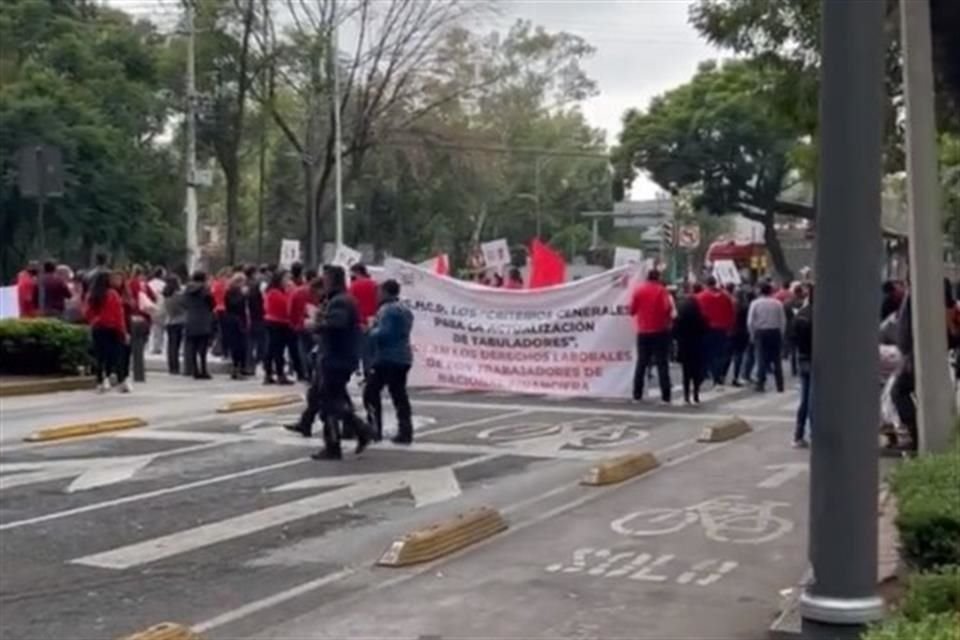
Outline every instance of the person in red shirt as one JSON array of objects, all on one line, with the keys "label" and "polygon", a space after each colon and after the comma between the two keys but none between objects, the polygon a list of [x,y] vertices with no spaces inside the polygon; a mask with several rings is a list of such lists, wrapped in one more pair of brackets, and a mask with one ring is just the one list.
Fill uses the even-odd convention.
[{"label": "person in red shirt", "polygon": [[264,310],[268,347],[268,356],[264,364],[265,368],[265,375],[264,384],[270,385],[275,384],[288,385],[295,384],[286,377],[284,352],[291,341],[290,301],[287,287],[289,278],[286,272],[281,269],[272,274],[264,296]]},{"label": "person in red shirt", "polygon": [[361,342],[361,364],[365,379],[370,369],[371,355],[367,334],[371,320],[375,317],[379,304],[379,288],[377,284],[370,276],[365,266],[361,262],[350,266],[351,282],[348,293],[356,302],[360,324],[363,334]]},{"label": "person in red shirt", "polygon": [[316,270],[306,270],[305,276],[301,275],[301,283],[292,290],[289,297],[291,326],[293,334],[293,341],[290,346],[291,358],[298,380],[302,382],[308,381],[312,370],[310,354],[313,346],[312,332],[306,329],[306,321],[309,307],[315,307],[320,302],[316,293],[319,289],[315,281],[317,277]]},{"label": "person in red shirt", "polygon": [[712,377],[715,386],[724,385],[731,337],[735,326],[736,316],[734,299],[724,290],[719,287],[715,276],[709,276],[706,281],[706,288],[696,296],[698,304],[707,324],[707,331],[705,335],[705,363],[706,373]]},{"label": "person in red shirt", "polygon": [[16,282],[19,311],[20,318],[31,318],[37,316],[39,311],[38,304],[38,285],[39,265],[35,262],[30,262],[25,269],[18,274]]},{"label": "person in red shirt", "polygon": [[129,340],[126,317],[121,297],[117,290],[111,286],[111,274],[104,270],[96,273],[91,283],[84,310],[84,316],[91,329],[93,348],[95,359],[98,390],[104,392],[110,389],[110,377],[116,376],[118,384],[123,385],[125,368],[119,363],[123,353],[123,347]]},{"label": "person in red shirt", "polygon": [[671,325],[675,312],[672,297],[660,280],[660,272],[652,268],[648,273],[646,281],[637,286],[633,293],[630,308],[630,312],[634,319],[637,336],[637,344],[638,358],[635,371],[633,389],[633,398],[638,401],[643,399],[647,369],[652,362],[657,368],[661,392],[661,397],[664,403],[670,403],[672,386],[669,373],[669,357],[671,346]]}]

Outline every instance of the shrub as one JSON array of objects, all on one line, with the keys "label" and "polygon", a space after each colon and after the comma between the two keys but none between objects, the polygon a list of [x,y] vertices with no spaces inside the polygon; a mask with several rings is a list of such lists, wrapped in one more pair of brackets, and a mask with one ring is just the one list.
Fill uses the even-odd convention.
[{"label": "shrub", "polygon": [[68,324],[58,320],[46,319],[8,319],[0,321],[0,373],[16,375],[77,375],[90,366],[90,337],[88,327]]},{"label": "shrub", "polygon": [[898,616],[872,628],[863,636],[863,640],[956,640],[960,635],[960,617],[957,613],[929,614],[918,620],[910,620],[904,617]]},{"label": "shrub", "polygon": [[909,620],[919,620],[929,614],[948,613],[960,613],[960,567],[953,566],[936,573],[924,573],[911,576],[908,585],[906,595],[901,605],[901,614]]},{"label": "shrub", "polygon": [[900,537],[902,557],[911,568],[922,571],[934,571],[942,567],[960,564],[960,447],[955,447],[952,451],[942,454],[922,456],[904,463],[893,474],[891,486],[897,500],[898,512],[896,523]]}]

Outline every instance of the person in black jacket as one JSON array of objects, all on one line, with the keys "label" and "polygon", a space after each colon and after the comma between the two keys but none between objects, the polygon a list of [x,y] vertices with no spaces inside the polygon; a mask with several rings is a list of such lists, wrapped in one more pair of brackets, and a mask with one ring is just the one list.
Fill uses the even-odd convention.
[{"label": "person in black jacket", "polygon": [[805,448],[809,446],[806,438],[807,422],[811,415],[810,406],[812,371],[813,304],[813,287],[808,285],[804,305],[797,312],[793,321],[793,337],[797,360],[799,374],[801,382],[800,401],[797,412],[795,432],[793,438],[793,447],[798,448]]},{"label": "person in black jacket", "polygon": [[683,385],[684,402],[689,405],[691,401],[691,390],[694,404],[700,402],[700,389],[704,376],[704,363],[703,359],[704,341],[708,330],[708,326],[695,296],[687,295],[679,304],[673,329],[675,338],[677,342],[677,358],[681,365]]},{"label": "person in black jacket", "polygon": [[207,282],[207,274],[201,270],[192,274],[190,283],[186,286],[183,297],[186,316],[184,325],[185,345],[186,375],[192,375],[196,379],[211,379],[207,366],[207,359],[214,323],[214,300]]},{"label": "person in black jacket", "polygon": [[327,265],[322,269],[327,301],[324,315],[318,327],[320,338],[320,354],[318,368],[321,377],[319,393],[323,425],[324,449],[312,455],[313,459],[342,459],[340,428],[354,431],[357,440],[356,453],[361,453],[368,445],[372,438],[369,426],[356,415],[348,396],[347,385],[353,373],[359,367],[361,330],[358,310],[356,304],[346,291],[346,276],[342,267]]},{"label": "person in black jacket", "polygon": [[248,333],[247,308],[247,291],[245,275],[241,272],[233,275],[229,282],[225,297],[225,308],[222,320],[224,346],[231,359],[231,379],[239,380],[244,378],[245,363],[247,352]]},{"label": "person in black jacket", "polygon": [[249,326],[248,333],[246,361],[244,375],[249,376],[256,376],[256,366],[264,359],[266,352],[266,331],[264,321],[264,305],[260,279],[256,266],[248,265],[245,270],[247,289],[246,301]]}]

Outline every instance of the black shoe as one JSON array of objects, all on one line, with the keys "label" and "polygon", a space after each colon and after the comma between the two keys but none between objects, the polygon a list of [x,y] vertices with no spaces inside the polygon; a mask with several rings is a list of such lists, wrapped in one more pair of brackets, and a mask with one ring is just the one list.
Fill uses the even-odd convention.
[{"label": "black shoe", "polygon": [[739,380],[735,380],[731,383],[733,387],[737,387],[738,388],[743,386],[742,382]]},{"label": "black shoe", "polygon": [[301,429],[299,424],[284,424],[283,428],[291,432],[299,434],[303,437],[308,438],[312,437],[312,433]]},{"label": "black shoe", "polygon": [[277,384],[275,380],[271,377],[266,377],[264,380],[263,384],[266,385],[275,385]]},{"label": "black shoe", "polygon": [[325,448],[310,455],[311,459],[319,461],[334,460],[342,460],[342,450],[338,447],[331,448]]},{"label": "black shoe", "polygon": [[290,386],[295,384],[293,381],[288,378],[284,376],[280,376],[277,381],[277,384],[284,386]]},{"label": "black shoe", "polygon": [[363,429],[357,432],[357,442],[355,450],[355,454],[359,455],[368,447],[372,440],[371,433],[365,429]]},{"label": "black shoe", "polygon": [[407,436],[395,435],[391,440],[392,443],[396,445],[407,446],[411,445],[413,442],[412,436]]}]

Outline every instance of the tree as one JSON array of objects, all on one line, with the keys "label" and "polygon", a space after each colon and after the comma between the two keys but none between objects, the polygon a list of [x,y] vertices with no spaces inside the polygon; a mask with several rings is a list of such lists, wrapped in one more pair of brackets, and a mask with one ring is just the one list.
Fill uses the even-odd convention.
[{"label": "tree", "polygon": [[653,99],[645,112],[631,111],[626,114],[616,156],[622,173],[632,177],[630,169],[644,169],[663,189],[693,187],[698,194],[693,204],[715,215],[736,213],[763,224],[765,241],[777,272],[786,280],[792,276],[774,227],[776,215],[809,216],[811,208],[783,200],[782,195],[792,177],[791,155],[804,132],[778,109],[771,93],[779,84],[775,71],[749,61],[732,61],[719,66],[713,62],[704,63],[690,82]]},{"label": "tree", "polygon": [[123,13],[84,2],[37,2],[33,0],[16,0],[0,3],[0,198],[1,270],[8,275],[28,258],[37,258],[35,203],[22,198],[17,189],[17,167],[13,164],[14,152],[23,145],[45,142],[62,148],[66,174],[65,197],[50,202],[47,220],[48,252],[62,260],[86,265],[94,248],[105,248],[141,259],[165,259],[179,255],[182,244],[178,225],[179,197],[172,187],[179,183],[177,162],[156,141],[170,114],[158,73],[159,37],[149,23],[135,23]]}]

